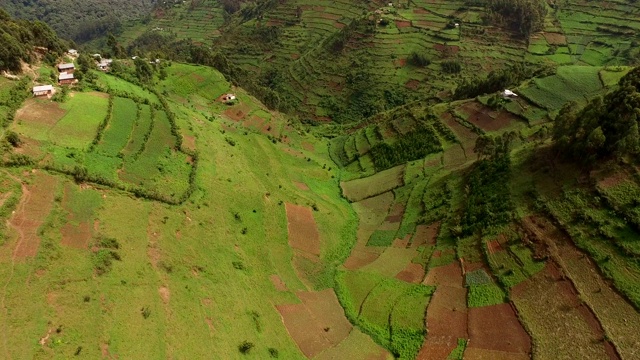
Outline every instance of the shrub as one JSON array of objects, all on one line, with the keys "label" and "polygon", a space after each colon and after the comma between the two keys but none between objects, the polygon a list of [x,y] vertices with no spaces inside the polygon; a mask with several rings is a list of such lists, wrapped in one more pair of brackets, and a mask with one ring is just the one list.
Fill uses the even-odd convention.
[{"label": "shrub", "polygon": [[459,73],[462,69],[462,67],[459,61],[453,60],[449,60],[447,61],[443,61],[441,64],[442,70],[446,73],[452,74]]},{"label": "shrub", "polygon": [[269,348],[268,351],[270,355],[271,358],[278,358],[279,356],[279,351],[277,349],[273,348]]},{"label": "shrub", "polygon": [[248,354],[255,345],[251,342],[244,340],[239,346],[238,344],[238,349],[240,353],[244,354]]},{"label": "shrub", "polygon": [[410,64],[417,67],[425,67],[431,64],[431,60],[426,57],[426,56],[422,54],[418,54],[416,51],[412,52],[408,59],[409,64]]}]

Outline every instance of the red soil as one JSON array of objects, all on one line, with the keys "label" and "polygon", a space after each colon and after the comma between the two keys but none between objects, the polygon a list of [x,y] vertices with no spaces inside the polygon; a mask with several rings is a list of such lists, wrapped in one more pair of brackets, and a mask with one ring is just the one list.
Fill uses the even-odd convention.
[{"label": "red soil", "polygon": [[437,236],[439,232],[440,224],[441,223],[437,222],[429,225],[418,225],[416,228],[416,233],[413,239],[412,247],[417,247],[423,245],[435,245]]},{"label": "red soil", "polygon": [[463,280],[460,266],[458,262],[453,263],[448,265],[436,267],[429,270],[428,274],[423,283],[427,285],[434,285],[438,286],[443,285],[453,287],[457,287],[461,288],[463,285]]},{"label": "red soil", "polygon": [[418,21],[413,21],[413,25],[416,27],[421,28],[433,29],[437,29],[442,27],[442,25],[436,22],[431,21],[417,20]]},{"label": "red soil", "polygon": [[230,119],[237,122],[244,118],[248,113],[249,113],[250,109],[247,105],[238,105],[224,111],[224,114]]},{"label": "red soil", "polygon": [[386,221],[392,223],[400,223],[404,214],[405,208],[404,204],[400,203],[397,203],[392,206],[385,220]]},{"label": "red soil", "polygon": [[337,21],[333,23],[333,26],[339,29],[343,29],[346,25],[343,23],[337,22]]},{"label": "red soil", "polygon": [[413,11],[414,14],[429,14],[429,11],[423,8],[414,8]]},{"label": "red soil", "polygon": [[464,353],[464,359],[467,360],[530,360],[531,356],[528,354],[524,354],[504,352],[493,350],[482,349],[468,346]]},{"label": "red soil", "polygon": [[470,116],[466,120],[484,130],[489,131],[493,131],[498,130],[504,127],[509,125],[511,119],[503,117],[503,121],[506,120],[506,122],[500,123],[489,114],[494,112],[493,111],[481,104],[476,102],[470,102],[463,105],[463,106],[460,108]]},{"label": "red soil", "polygon": [[299,182],[295,182],[295,181],[293,182],[296,187],[301,190],[308,191],[309,189],[309,188],[305,183]]},{"label": "red soil", "polygon": [[340,15],[328,13],[324,12],[325,13],[318,14],[316,17],[324,19],[335,20],[337,20],[341,18],[342,16]]},{"label": "red soil", "polygon": [[286,203],[285,207],[288,220],[288,227],[289,243],[292,248],[311,254],[318,256],[320,255],[320,241],[318,229],[312,214],[312,210],[308,207]]},{"label": "red soil", "polygon": [[290,57],[292,60],[296,60],[300,58],[300,54],[296,53],[292,53],[290,56]]},{"label": "red soil", "polygon": [[402,28],[411,27],[411,23],[410,21],[406,21],[396,20],[395,23],[397,27],[398,28]]},{"label": "red soil", "polygon": [[457,54],[459,51],[459,47],[455,45],[451,45],[435,44],[434,47],[437,51],[444,52],[448,54],[453,55]]},{"label": "red soil", "polygon": [[275,288],[279,291],[288,291],[288,289],[286,285],[279,276],[274,274],[270,276],[270,279]]},{"label": "red soil", "polygon": [[276,306],[291,337],[296,343],[304,355],[309,358],[313,358],[324,350],[337,345],[348,336],[352,326],[346,318],[332,288],[318,292],[298,292],[297,295],[303,303],[299,304],[289,304]]},{"label": "red soil", "polygon": [[400,58],[395,61],[396,66],[400,67],[404,67],[407,63],[407,59],[405,58]]},{"label": "red soil", "polygon": [[35,176],[32,185],[23,185],[22,189],[23,193],[19,205],[10,220],[10,225],[18,232],[18,239],[14,254],[15,258],[35,257],[37,253],[41,240],[37,232],[49,213],[52,207],[54,199],[54,190],[57,184],[57,178],[47,174],[38,172]]},{"label": "red soil", "polygon": [[510,304],[500,304],[496,305],[469,309],[469,346],[476,348],[502,351],[512,353],[530,354],[531,350],[531,339],[520,323],[516,313]]},{"label": "red soil", "polygon": [[424,278],[425,272],[424,268],[419,264],[411,263],[394,277],[398,279],[410,283],[418,284],[422,282],[423,278]]}]

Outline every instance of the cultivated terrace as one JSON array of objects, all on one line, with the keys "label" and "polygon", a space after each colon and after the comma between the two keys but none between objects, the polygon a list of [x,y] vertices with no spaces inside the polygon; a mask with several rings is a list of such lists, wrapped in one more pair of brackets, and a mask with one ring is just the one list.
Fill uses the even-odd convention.
[{"label": "cultivated terrace", "polygon": [[85,13],[74,0],[55,5],[33,1],[0,1],[0,228],[0,358],[7,359],[464,359],[638,359],[640,346],[640,88],[640,8],[631,0],[605,2],[520,0],[387,1],[225,0],[98,2]]}]

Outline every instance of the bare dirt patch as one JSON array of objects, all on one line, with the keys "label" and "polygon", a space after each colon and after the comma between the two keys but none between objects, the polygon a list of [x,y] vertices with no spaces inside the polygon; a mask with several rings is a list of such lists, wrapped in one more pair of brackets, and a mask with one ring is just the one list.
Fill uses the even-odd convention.
[{"label": "bare dirt patch", "polygon": [[418,284],[422,282],[425,274],[425,271],[421,264],[409,263],[407,267],[395,276],[398,279],[410,283]]},{"label": "bare dirt patch", "polygon": [[290,56],[290,57],[292,60],[296,60],[300,58],[300,54],[296,53],[292,53]]},{"label": "bare dirt patch", "polygon": [[463,280],[460,266],[458,262],[453,263],[448,265],[443,266],[435,267],[429,270],[425,279],[424,284],[427,285],[433,285],[438,286],[443,285],[462,288],[463,284]]},{"label": "bare dirt patch", "polygon": [[289,245],[293,248],[313,255],[320,256],[320,241],[318,229],[314,219],[312,211],[309,207],[286,203],[285,206],[288,222]]},{"label": "bare dirt patch", "polygon": [[276,306],[291,337],[296,343],[305,356],[312,358],[324,350],[337,345],[348,336],[352,326],[346,318],[332,288],[318,292],[298,292],[297,295],[303,303],[299,304],[289,304]]},{"label": "bare dirt patch", "polygon": [[[460,266],[457,262],[449,265],[430,269],[423,283],[438,286],[427,309],[426,324],[428,335],[418,357],[420,359],[444,359],[456,347],[458,338],[467,339],[467,312],[466,298],[467,290],[462,285],[462,275]],[[441,357],[431,357],[432,354],[446,354]]]},{"label": "bare dirt patch", "polygon": [[458,53],[459,51],[459,47],[455,45],[451,45],[435,44],[434,47],[436,50],[450,55],[454,55]]},{"label": "bare dirt patch", "polygon": [[429,225],[419,225],[416,227],[416,231],[415,235],[412,240],[411,246],[416,248],[420,246],[425,245],[431,246],[436,244],[436,239],[439,232],[440,224],[441,223],[437,222]]},{"label": "bare dirt patch", "polygon": [[413,11],[414,14],[428,14],[431,13],[427,10],[423,8],[414,8]]},{"label": "bare dirt patch", "polygon": [[80,249],[88,249],[90,240],[92,235],[91,225],[87,222],[81,222],[77,225],[74,225],[72,221],[68,217],[68,222],[60,229],[62,236],[61,244],[67,246]]},{"label": "bare dirt patch", "polygon": [[313,144],[309,142],[305,141],[304,140],[301,144],[302,148],[307,151],[314,152],[315,152],[315,149]]},{"label": "bare dirt patch", "polygon": [[565,35],[560,33],[544,33],[543,35],[547,42],[551,45],[566,45],[567,43]]},{"label": "bare dirt patch", "polygon": [[237,105],[224,111],[224,113],[227,117],[233,121],[237,122],[243,119],[250,111],[250,109],[248,105],[242,104],[241,105]]},{"label": "bare dirt patch", "polygon": [[[497,115],[494,111],[475,101],[467,103],[460,108],[470,116],[466,120],[486,131],[496,131],[509,125],[511,121],[511,118],[503,116],[501,122],[498,121]],[[493,114],[496,118],[492,117]]]},{"label": "bare dirt patch", "polygon": [[13,255],[17,258],[23,258],[36,256],[41,240],[37,232],[39,227],[43,224],[53,205],[54,197],[54,190],[58,181],[56,177],[41,172],[37,172],[34,177],[32,185],[23,185],[23,192],[22,197],[18,206],[10,221],[10,225],[15,228],[18,234],[18,241]]},{"label": "bare dirt patch", "polygon": [[182,143],[186,148],[191,150],[194,151],[196,150],[196,143],[195,138],[194,136],[184,135],[183,136],[183,143]]},{"label": "bare dirt patch", "polygon": [[379,253],[372,252],[361,249],[354,249],[351,254],[349,258],[344,262],[344,267],[350,270],[356,270],[364,266],[374,262],[380,255]]},{"label": "bare dirt patch", "polygon": [[404,204],[400,203],[395,203],[391,208],[385,220],[386,221],[392,223],[397,223],[401,222],[402,219],[405,211],[405,207]]},{"label": "bare dirt patch", "polygon": [[270,276],[270,280],[274,286],[278,291],[288,291],[288,289],[286,285],[278,275],[275,274]]},{"label": "bare dirt patch", "polygon": [[164,304],[168,304],[168,303],[170,299],[170,289],[164,286],[158,289],[159,294]]},{"label": "bare dirt patch", "polygon": [[420,82],[417,80],[413,79],[407,81],[404,86],[409,89],[415,90],[419,88]]},{"label": "bare dirt patch", "polygon": [[16,112],[16,120],[21,121],[53,126],[66,114],[65,110],[60,108],[58,103],[52,101],[32,98],[27,100],[24,106]]},{"label": "bare dirt patch", "polygon": [[411,27],[411,22],[409,21],[396,20],[395,23],[397,28],[404,28]]},{"label": "bare dirt patch", "polygon": [[527,360],[531,359],[530,355],[526,354],[522,354],[506,352],[499,351],[493,350],[482,349],[470,346],[465,349],[464,356],[464,360]]},{"label": "bare dirt patch", "polygon": [[300,182],[295,182],[295,181],[293,182],[296,187],[301,190],[306,191],[310,190],[308,186],[304,183]]},{"label": "bare dirt patch", "polygon": [[513,353],[529,354],[531,351],[531,340],[529,336],[518,320],[516,313],[510,304],[497,304],[499,305],[488,306],[469,309],[469,339],[470,347],[508,352]]}]

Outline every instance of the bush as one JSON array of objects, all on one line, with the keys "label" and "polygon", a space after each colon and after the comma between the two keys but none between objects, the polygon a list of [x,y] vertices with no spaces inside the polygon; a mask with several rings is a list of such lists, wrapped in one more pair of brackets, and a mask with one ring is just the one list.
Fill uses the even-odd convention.
[{"label": "bush", "polygon": [[251,342],[245,340],[245,341],[241,343],[238,347],[239,352],[243,354],[248,354],[255,345]]},{"label": "bush", "polygon": [[414,66],[419,67],[425,67],[431,64],[431,60],[426,57],[426,56],[422,54],[418,54],[416,51],[412,52],[408,59],[408,63]]},{"label": "bush", "polygon": [[12,145],[10,146],[17,147],[21,144],[21,140],[18,135],[18,134],[13,131],[9,130],[8,130],[5,137],[8,143]]},{"label": "bush", "polygon": [[441,66],[442,70],[446,73],[452,74],[459,73],[462,69],[462,67],[459,61],[453,60],[449,60],[447,61],[442,61]]}]

